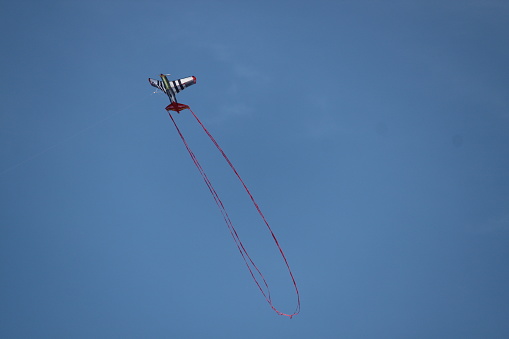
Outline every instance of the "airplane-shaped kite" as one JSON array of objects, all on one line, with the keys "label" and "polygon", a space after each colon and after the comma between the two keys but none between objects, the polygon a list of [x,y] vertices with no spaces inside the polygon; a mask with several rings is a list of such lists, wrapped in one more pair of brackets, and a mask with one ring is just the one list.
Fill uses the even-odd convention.
[{"label": "airplane-shaped kite", "polygon": [[196,77],[193,76],[175,80],[169,81],[166,76],[171,74],[160,74],[162,81],[157,80],[149,78],[150,84],[155,87],[167,94],[171,102],[165,109],[168,111],[175,111],[179,114],[181,110],[189,109],[189,106],[184,104],[178,103],[176,99],[176,93],[178,93],[184,89],[196,83]]}]

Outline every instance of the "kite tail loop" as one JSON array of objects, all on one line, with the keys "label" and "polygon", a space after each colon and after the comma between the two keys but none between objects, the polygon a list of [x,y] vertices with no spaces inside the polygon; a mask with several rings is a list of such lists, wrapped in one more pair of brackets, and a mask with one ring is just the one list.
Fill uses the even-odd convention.
[{"label": "kite tail loop", "polygon": [[[187,150],[195,165],[199,171],[209,190],[214,199],[215,202],[218,207],[240,253],[251,275],[257,286],[268,303],[272,306],[272,304],[269,287],[263,275],[249,255],[242,242],[228,214],[224,205],[209,179],[194,153],[191,149],[170,112],[168,113],[175,127]],[[255,271],[259,276],[260,278],[256,278]],[[262,283],[265,287],[265,290],[262,286]],[[258,281],[261,278],[262,282]]]},{"label": "kite tail loop", "polygon": [[[273,305],[270,296],[270,292],[268,292],[268,297],[264,293],[250,268],[251,274],[271,307],[277,314],[290,317],[291,318],[300,312],[300,294],[293,274],[291,270],[290,266],[284,253],[272,229],[250,191],[232,163],[215,139],[192,110],[189,107],[189,109],[196,120],[222,155],[237,177],[246,191],[258,213],[264,222],[272,237],[284,261],[293,283],[297,298],[297,306],[295,312],[292,314],[286,314],[279,311]],[[268,286],[263,276],[247,254],[232,224],[231,228],[235,234],[234,239],[238,240],[242,249],[248,258],[262,278],[264,283],[268,290]],[[213,196],[218,194],[214,190]],[[231,223],[228,218],[227,224]],[[219,199],[218,195],[217,197],[216,204]],[[225,207],[221,205],[220,209]]]}]

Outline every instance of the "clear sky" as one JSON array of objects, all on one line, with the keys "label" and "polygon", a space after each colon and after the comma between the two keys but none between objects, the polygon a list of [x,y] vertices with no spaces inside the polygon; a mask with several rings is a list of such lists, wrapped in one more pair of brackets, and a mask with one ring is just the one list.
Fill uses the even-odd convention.
[{"label": "clear sky", "polygon": [[[92,1],[1,1],[0,8],[1,63],[0,104],[0,338],[346,338],[509,338],[509,40],[508,1],[483,0],[457,1]],[[234,162],[273,227],[293,269],[302,297],[302,313],[290,320],[273,313],[255,286],[207,189],[166,114],[167,96],[154,93],[146,78],[169,72],[172,79],[195,75],[198,83],[178,95],[179,101],[191,106]],[[296,301],[288,276],[267,231],[226,164],[187,111],[175,117],[222,198],[245,244],[270,282],[276,308],[292,313]]]}]

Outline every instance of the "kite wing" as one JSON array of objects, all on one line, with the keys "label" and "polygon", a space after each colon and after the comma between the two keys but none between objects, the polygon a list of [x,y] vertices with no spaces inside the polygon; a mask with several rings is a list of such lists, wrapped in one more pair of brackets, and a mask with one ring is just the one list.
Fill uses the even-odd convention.
[{"label": "kite wing", "polygon": [[188,87],[196,83],[196,77],[192,76],[172,81],[169,81],[169,82],[171,89],[178,93]]},{"label": "kite wing", "polygon": [[164,92],[165,92],[165,89],[162,81],[157,80],[149,78],[149,82],[152,86],[157,88]]}]

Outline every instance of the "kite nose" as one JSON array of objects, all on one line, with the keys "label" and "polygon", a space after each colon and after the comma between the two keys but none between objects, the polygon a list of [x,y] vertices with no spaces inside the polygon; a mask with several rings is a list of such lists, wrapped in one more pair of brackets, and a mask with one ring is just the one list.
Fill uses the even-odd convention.
[{"label": "kite nose", "polygon": [[194,83],[195,85],[196,83],[196,77],[194,76],[192,76]]}]

